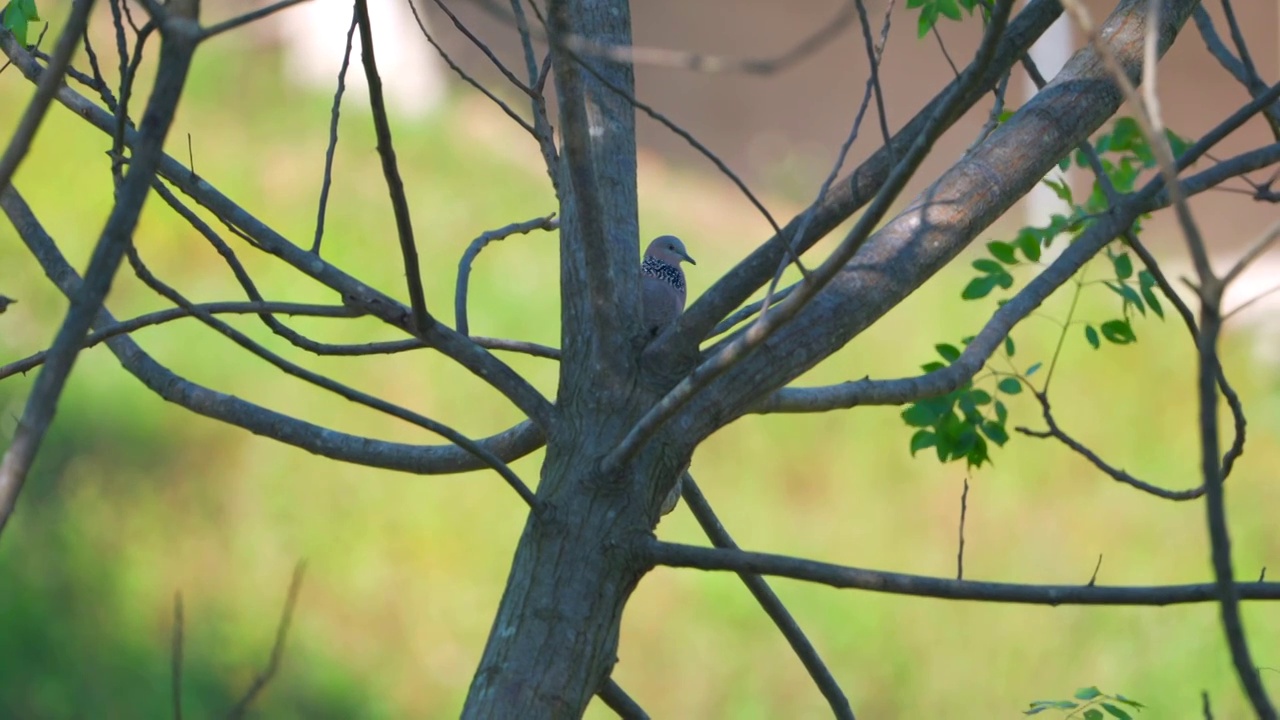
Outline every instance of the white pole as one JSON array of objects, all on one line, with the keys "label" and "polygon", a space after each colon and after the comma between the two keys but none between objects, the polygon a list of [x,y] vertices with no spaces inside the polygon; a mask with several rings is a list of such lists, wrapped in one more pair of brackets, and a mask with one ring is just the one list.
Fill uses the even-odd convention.
[{"label": "white pole", "polygon": [[[369,0],[368,5],[377,53],[377,63],[387,99],[393,111],[409,116],[421,116],[434,110],[444,97],[445,81],[440,60],[421,32],[404,0]],[[286,47],[286,71],[292,82],[332,93],[341,63],[346,34],[351,20],[351,4],[340,0],[314,0],[280,14],[279,31]],[[348,98],[367,104],[367,88],[361,61],[359,32],[353,37],[353,50],[346,78]],[[427,18],[420,5],[419,13],[425,25]]]},{"label": "white pole", "polygon": [[[1051,26],[1031,48],[1030,55],[1044,79],[1051,81],[1062,69],[1074,51],[1073,29],[1069,18],[1064,14]],[[1052,189],[1043,185],[1037,185],[1025,199],[1024,210],[1025,223],[1034,226],[1046,226],[1054,213],[1063,214],[1069,210],[1064,202],[1058,198]],[[1023,75],[1023,96],[1028,100],[1038,92],[1036,86],[1029,76]],[[1061,173],[1055,168],[1045,178],[1070,181],[1070,173]]]}]

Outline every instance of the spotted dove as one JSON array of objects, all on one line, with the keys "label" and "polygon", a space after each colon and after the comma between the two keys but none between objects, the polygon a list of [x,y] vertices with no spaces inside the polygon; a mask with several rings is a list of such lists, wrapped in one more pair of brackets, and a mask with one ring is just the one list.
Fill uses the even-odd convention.
[{"label": "spotted dove", "polygon": [[682,260],[697,264],[687,253],[681,240],[675,236],[665,235],[653,240],[647,248],[641,268],[642,313],[644,325],[650,335],[655,335],[682,313],[686,300],[686,286],[684,274],[680,266]]},{"label": "spotted dove", "polygon": [[[653,240],[646,251],[641,267],[642,313],[645,328],[651,336],[655,335],[682,313],[686,302],[687,292],[684,274],[680,266],[682,260],[697,264],[688,254],[681,240],[675,236],[665,235]],[[673,510],[681,495],[681,479],[688,468],[687,464],[681,471],[674,486],[665,497],[659,513],[663,516]]]}]

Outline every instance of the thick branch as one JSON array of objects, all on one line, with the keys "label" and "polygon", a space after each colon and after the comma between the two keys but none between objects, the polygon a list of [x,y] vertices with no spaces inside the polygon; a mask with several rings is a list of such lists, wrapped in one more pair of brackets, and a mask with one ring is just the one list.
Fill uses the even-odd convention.
[{"label": "thick branch", "polygon": [[[903,212],[868,240],[854,260],[811,304],[756,352],[716,381],[681,413],[680,428],[699,438],[745,411],[766,393],[800,374],[848,342],[946,264],[981,232],[1033,187],[1056,162],[1116,112],[1121,96],[1093,49],[1086,48],[1077,53],[1055,80],[995,131],[988,140],[941,177]],[[1140,20],[1145,0],[1125,0],[1107,22],[1103,33],[1128,72],[1138,74],[1145,26]],[[1160,49],[1166,49],[1196,3],[1191,0],[1174,0],[1161,16]]]},{"label": "thick branch", "polygon": [[[816,210],[803,237],[793,237],[809,210],[800,213],[777,234],[753,252],[703,294],[679,319],[674,330],[658,341],[661,345],[680,344],[692,347],[711,334],[712,328],[769,281],[778,265],[786,256],[788,242],[801,253],[846,220],[873,197],[887,178],[896,158],[902,157],[934,115],[934,109],[962,85],[958,78],[945,88],[904,126],[888,147],[882,147],[858,168],[837,182]],[[986,71],[970,92],[964,94],[953,115],[943,119],[947,128],[984,96],[987,89],[999,80],[1057,18],[1063,10],[1057,0],[1033,0],[1009,24]]]}]

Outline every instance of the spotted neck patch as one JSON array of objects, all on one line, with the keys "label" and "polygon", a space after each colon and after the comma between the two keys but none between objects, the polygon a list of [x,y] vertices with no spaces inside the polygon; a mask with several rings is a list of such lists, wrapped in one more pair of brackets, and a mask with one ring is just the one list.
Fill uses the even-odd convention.
[{"label": "spotted neck patch", "polygon": [[678,291],[685,291],[685,280],[682,271],[677,267],[650,257],[645,257],[641,269],[644,275],[658,279],[671,285]]}]

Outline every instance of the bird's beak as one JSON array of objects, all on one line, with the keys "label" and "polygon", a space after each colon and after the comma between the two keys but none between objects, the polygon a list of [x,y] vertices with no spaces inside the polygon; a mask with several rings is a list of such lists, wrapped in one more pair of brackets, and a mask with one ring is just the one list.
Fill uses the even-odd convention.
[{"label": "bird's beak", "polygon": [[681,252],[680,255],[683,259],[689,262],[690,264],[695,265],[697,264],[695,260],[686,253]]}]

